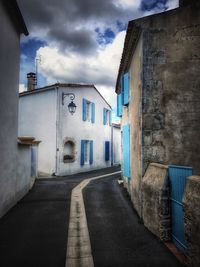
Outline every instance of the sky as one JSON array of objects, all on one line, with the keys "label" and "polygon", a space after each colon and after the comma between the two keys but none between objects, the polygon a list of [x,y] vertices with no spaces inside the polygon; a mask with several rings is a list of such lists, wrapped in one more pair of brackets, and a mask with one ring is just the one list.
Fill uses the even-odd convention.
[{"label": "sky", "polygon": [[177,7],[179,0],[75,0],[17,0],[29,31],[29,36],[21,38],[20,87],[19,88],[20,92],[26,90],[26,74],[29,72],[35,72],[35,59],[38,58],[38,76],[38,87],[49,85],[57,82],[76,83],[85,83],[94,84],[101,93],[115,110],[116,106],[115,85],[125,37],[128,21],[131,20]]}]

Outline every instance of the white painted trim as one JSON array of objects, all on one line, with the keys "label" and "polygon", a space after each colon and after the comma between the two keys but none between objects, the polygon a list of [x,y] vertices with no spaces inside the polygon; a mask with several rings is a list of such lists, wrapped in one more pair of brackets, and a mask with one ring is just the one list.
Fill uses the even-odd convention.
[{"label": "white painted trim", "polygon": [[71,196],[70,217],[68,230],[67,253],[66,258],[66,262],[65,267],[94,267],[94,263],[93,259],[91,246],[87,221],[82,191],[91,181],[111,176],[117,174],[121,173],[121,171],[116,172],[103,175],[90,178],[84,180],[75,187],[72,191]]}]

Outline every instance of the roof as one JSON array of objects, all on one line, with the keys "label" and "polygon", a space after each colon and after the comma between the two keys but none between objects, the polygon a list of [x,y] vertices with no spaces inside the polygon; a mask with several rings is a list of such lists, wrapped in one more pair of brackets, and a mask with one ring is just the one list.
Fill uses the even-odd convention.
[{"label": "roof", "polygon": [[14,25],[16,26],[20,33],[22,33],[27,36],[29,33],[28,31],[22,15],[16,0],[1,0],[10,17],[13,22]]},{"label": "roof", "polygon": [[128,71],[129,66],[130,58],[132,58],[133,53],[139,37],[140,36],[141,28],[135,24],[135,23],[134,19],[133,21],[129,21],[126,35],[124,45],[123,51],[119,68],[116,84],[116,92],[117,94],[120,90],[120,79],[121,75],[127,71]]},{"label": "roof", "polygon": [[35,90],[26,91],[19,93],[19,95],[20,97],[34,94],[38,94],[39,93],[48,91],[61,88],[78,88],[76,87],[83,88],[92,88],[96,90],[97,92],[110,108],[111,109],[113,108],[110,105],[98,90],[94,85],[95,84],[84,84],[66,83],[56,83],[54,84],[40,88],[34,89]]}]

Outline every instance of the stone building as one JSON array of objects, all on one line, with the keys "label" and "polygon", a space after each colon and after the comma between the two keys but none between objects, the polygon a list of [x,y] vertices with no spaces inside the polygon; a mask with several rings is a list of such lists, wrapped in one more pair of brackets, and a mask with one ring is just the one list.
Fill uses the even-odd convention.
[{"label": "stone building", "polygon": [[[28,74],[29,83],[28,91],[20,93],[19,112],[19,135],[33,136],[42,141],[39,148],[38,157],[38,169],[41,175],[63,175],[86,171],[111,166],[111,107],[97,90],[94,85],[86,84],[56,84],[37,89],[34,89],[34,78],[34,74]],[[69,109],[71,104],[73,108],[75,104],[76,108],[75,112],[71,114]]]},{"label": "stone building", "polygon": [[200,174],[200,168],[199,159],[200,151],[199,133],[200,127],[200,6],[199,1],[187,1],[181,0],[179,8],[162,13],[135,20],[129,22],[116,85],[116,89],[118,104],[118,116],[122,117],[122,136],[123,164],[122,164],[124,183],[130,194],[135,208],[147,227],[161,238],[159,228],[155,225],[160,223],[161,197],[161,192],[166,182],[167,170],[169,165],[187,166],[192,167],[195,174]]},{"label": "stone building", "polygon": [[25,195],[30,188],[33,182],[31,175],[31,140],[21,138],[18,141],[18,99],[19,77],[20,40],[20,34],[28,35],[28,32],[22,16],[16,1],[6,0],[2,0],[0,3],[0,34],[1,38],[0,47],[0,114],[0,123],[1,127],[0,136],[0,211],[0,217],[4,215],[19,199]]}]

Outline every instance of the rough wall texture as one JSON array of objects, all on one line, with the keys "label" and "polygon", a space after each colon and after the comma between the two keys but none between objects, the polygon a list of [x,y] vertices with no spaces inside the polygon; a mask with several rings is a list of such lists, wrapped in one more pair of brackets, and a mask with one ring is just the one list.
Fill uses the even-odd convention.
[{"label": "rough wall texture", "polygon": [[187,180],[184,197],[183,199],[183,203],[185,214],[184,220],[185,226],[185,233],[188,247],[187,256],[189,266],[194,267],[199,267],[200,265],[200,205],[199,207],[200,199],[200,176],[191,176],[187,178]]},{"label": "rough wall texture", "polygon": [[148,167],[146,172],[143,178],[142,187],[142,202],[143,200],[142,216],[145,226],[153,233],[157,236],[163,241],[167,241],[171,239],[170,214],[169,190],[167,179],[168,167],[164,165],[159,164],[151,163]]},{"label": "rough wall texture", "polygon": [[141,217],[141,179],[142,175],[141,170],[141,145],[140,147],[141,141],[141,90],[142,86],[141,82],[142,62],[142,47],[143,43],[142,36],[140,36],[133,57],[129,71],[130,83],[130,97],[129,110],[130,132],[130,148],[132,152],[130,156],[131,168],[131,188],[132,192],[131,194],[131,198],[138,213]]},{"label": "rough wall texture", "polygon": [[143,126],[143,173],[150,162],[159,162],[165,164],[172,164],[193,166],[195,174],[200,172],[199,158],[200,150],[199,134],[200,126],[200,33],[200,6],[197,4],[181,8],[168,12],[137,21],[137,23],[141,25],[143,33],[143,94],[142,98]]}]

